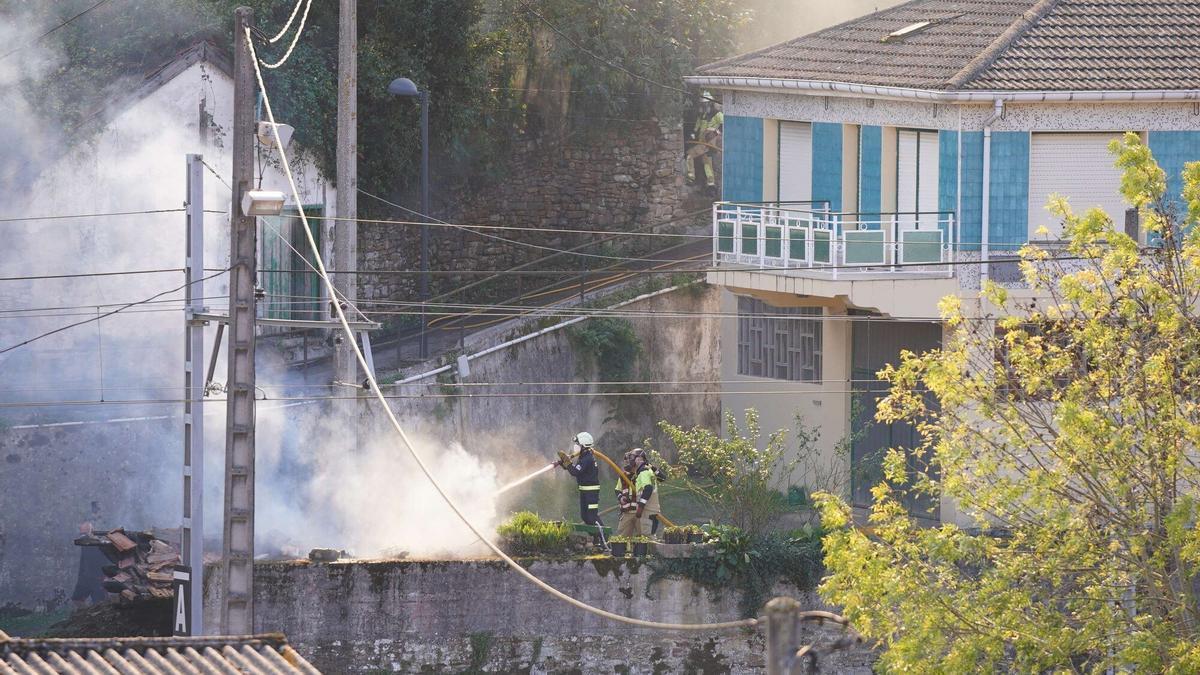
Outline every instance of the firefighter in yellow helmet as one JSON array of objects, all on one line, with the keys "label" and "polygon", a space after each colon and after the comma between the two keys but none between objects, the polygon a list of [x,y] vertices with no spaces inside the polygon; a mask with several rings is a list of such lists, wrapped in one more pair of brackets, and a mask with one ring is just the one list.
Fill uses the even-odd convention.
[{"label": "firefighter in yellow helmet", "polygon": [[623,469],[624,475],[618,476],[615,488],[620,513],[616,532],[618,536],[627,537],[639,536],[641,531],[637,514],[637,501],[634,496],[632,486],[634,482],[632,451],[624,454]]},{"label": "firefighter in yellow helmet", "polygon": [[707,186],[715,187],[715,177],[712,154],[720,151],[723,125],[723,114],[706,92],[702,95],[707,99],[697,119],[694,130],[694,140],[689,141],[689,145],[686,155],[686,174],[688,183],[695,182],[695,158],[702,158]]},{"label": "firefighter in yellow helmet", "polygon": [[658,527],[658,517],[661,513],[658,489],[659,479],[653,466],[649,464],[647,455],[643,449],[635,448],[629,453],[634,489],[633,497],[639,533],[648,533],[652,536],[656,535]]}]

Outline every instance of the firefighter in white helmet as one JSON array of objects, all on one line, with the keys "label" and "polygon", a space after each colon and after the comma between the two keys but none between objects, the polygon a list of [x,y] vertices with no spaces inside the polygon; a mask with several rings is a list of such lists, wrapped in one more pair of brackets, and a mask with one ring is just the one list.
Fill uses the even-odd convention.
[{"label": "firefighter in white helmet", "polygon": [[596,527],[596,533],[593,538],[595,543],[600,547],[607,548],[603,530],[603,524],[599,516],[599,471],[593,451],[594,442],[590,433],[585,431],[577,434],[573,439],[572,455],[568,456],[564,453],[559,452],[559,464],[576,479],[578,486],[581,518],[585,524]]}]

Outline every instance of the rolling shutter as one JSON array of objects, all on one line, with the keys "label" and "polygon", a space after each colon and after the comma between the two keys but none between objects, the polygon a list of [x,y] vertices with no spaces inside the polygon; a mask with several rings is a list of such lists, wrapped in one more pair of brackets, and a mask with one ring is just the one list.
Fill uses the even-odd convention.
[{"label": "rolling shutter", "polygon": [[781,202],[796,201],[810,201],[812,197],[812,140],[811,125],[808,123],[781,121],[779,125],[779,156],[778,197]]},{"label": "rolling shutter", "polygon": [[1117,223],[1122,223],[1127,206],[1119,193],[1121,173],[1114,165],[1114,158],[1107,148],[1108,143],[1119,135],[1115,133],[1034,133],[1031,138],[1028,207],[1028,232],[1031,239],[1036,238],[1035,233],[1040,226],[1046,226],[1054,238],[1061,234],[1061,225],[1045,208],[1051,194],[1059,194],[1067,198],[1074,213],[1081,215],[1092,207],[1099,206]]},{"label": "rolling shutter", "polygon": [[938,203],[939,175],[939,144],[937,132],[931,131],[899,130],[897,137],[897,190],[896,211],[911,218],[915,212],[929,212],[921,217],[921,223],[936,226]]}]

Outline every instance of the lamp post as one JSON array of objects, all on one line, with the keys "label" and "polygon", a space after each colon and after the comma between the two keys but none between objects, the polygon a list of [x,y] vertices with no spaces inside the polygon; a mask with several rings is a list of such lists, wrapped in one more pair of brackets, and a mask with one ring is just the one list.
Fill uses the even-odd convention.
[{"label": "lamp post", "polygon": [[421,213],[422,221],[420,237],[420,259],[419,296],[422,303],[420,345],[420,356],[425,359],[428,355],[428,347],[426,330],[427,326],[424,303],[429,299],[429,230],[428,221],[430,212],[429,193],[429,123],[429,90],[420,90],[409,78],[397,78],[391,82],[388,88],[389,94],[402,97],[418,97],[420,106],[421,160],[420,178],[421,184]]}]

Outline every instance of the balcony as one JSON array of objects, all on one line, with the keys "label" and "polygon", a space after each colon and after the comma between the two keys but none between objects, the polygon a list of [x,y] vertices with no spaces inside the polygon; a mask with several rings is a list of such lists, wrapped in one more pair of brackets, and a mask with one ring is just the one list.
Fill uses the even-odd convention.
[{"label": "balcony", "polygon": [[958,232],[954,214],[949,212],[893,213],[832,213],[826,204],[817,202],[776,203],[718,202],[713,205],[713,266],[761,270],[831,279],[930,277],[953,277],[955,273],[955,252],[958,246]]}]

